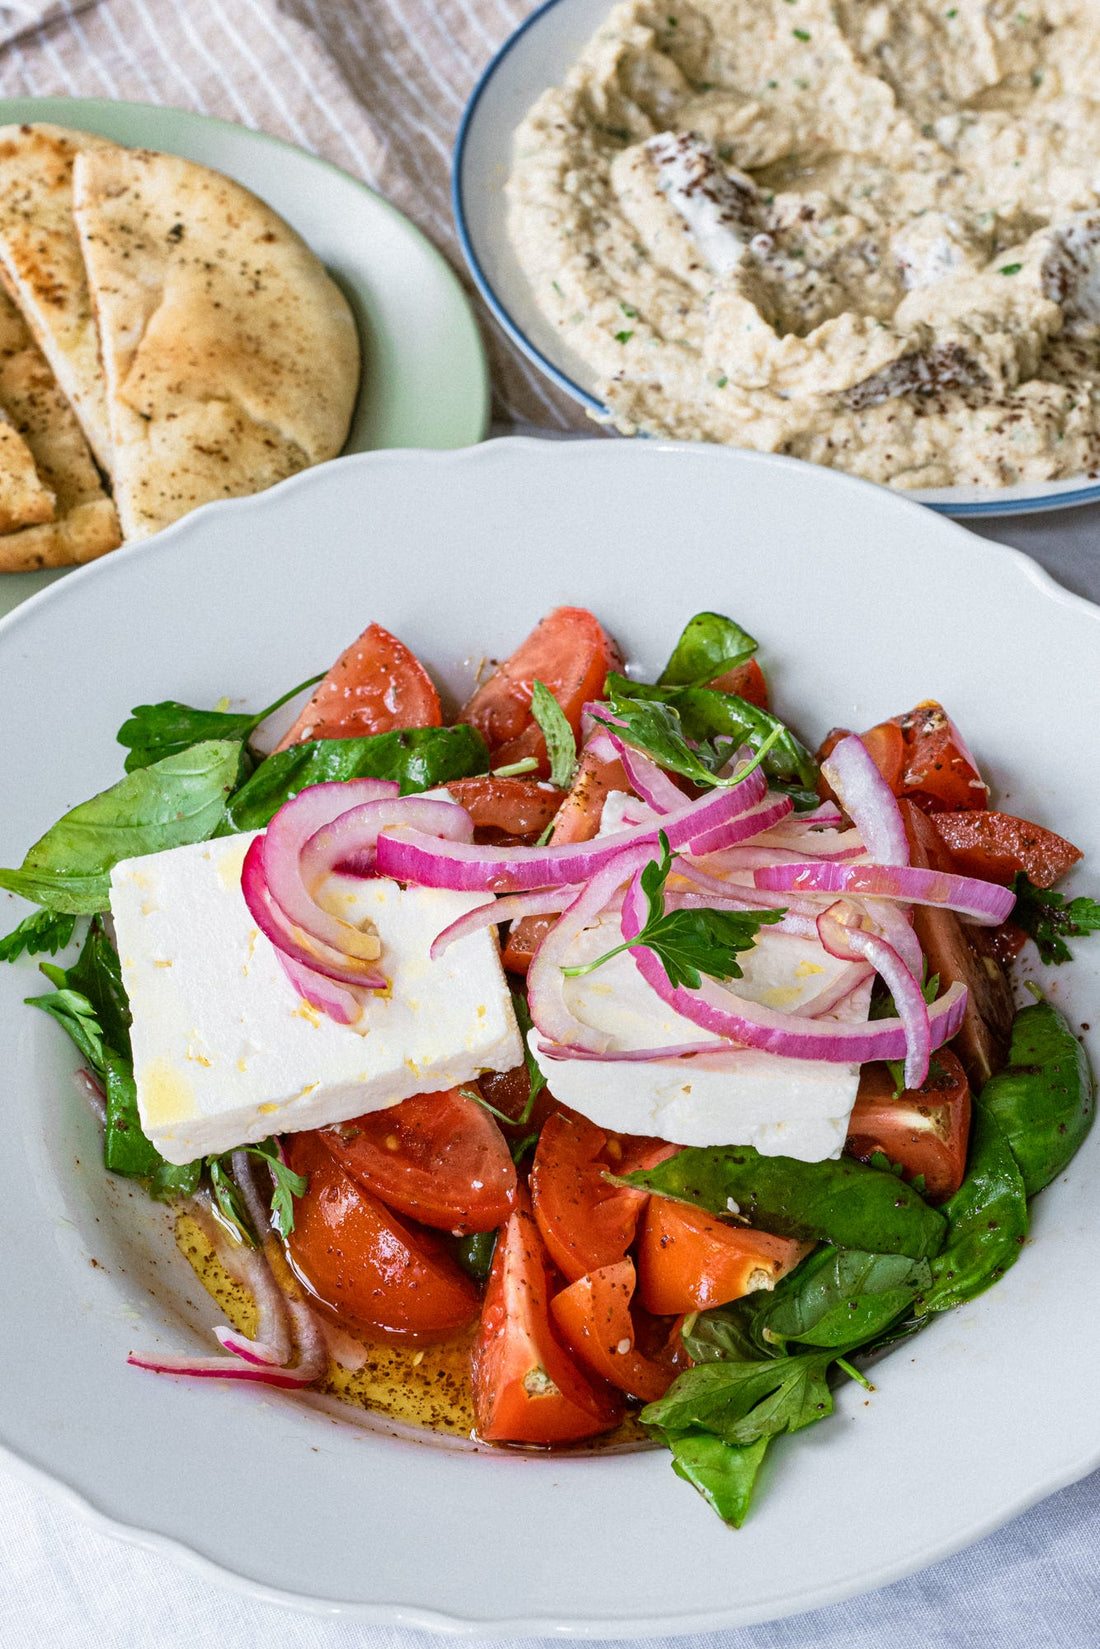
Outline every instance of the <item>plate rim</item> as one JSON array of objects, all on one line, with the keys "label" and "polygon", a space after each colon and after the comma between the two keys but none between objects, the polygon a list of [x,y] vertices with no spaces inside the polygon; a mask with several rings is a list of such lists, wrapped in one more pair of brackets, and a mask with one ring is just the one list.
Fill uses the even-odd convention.
[{"label": "plate rim", "polygon": [[[610,409],[556,364],[533,343],[495,289],[483,265],[466,209],[465,165],[470,136],[478,120],[483,99],[520,40],[564,0],[543,0],[510,34],[493,55],[475,83],[463,111],[453,148],[451,200],[458,241],[469,271],[480,296],[508,338],[534,366],[600,424],[614,431]],[[1026,514],[1051,513],[1100,501],[1100,480],[1085,478],[1080,486],[1071,478],[1064,482],[1033,484],[1037,486],[1063,486],[1068,490],[999,498],[989,488],[990,497],[953,499],[954,488],[918,489],[888,489],[935,512],[956,519],[988,519]],[[958,491],[974,493],[980,489],[959,487]],[[634,439],[651,439],[643,434]]]},{"label": "plate rim", "polygon": [[[453,1636],[537,1634],[577,1638],[638,1637],[658,1633],[674,1635],[744,1626],[805,1612],[888,1585],[951,1555],[1001,1527],[1044,1498],[1089,1474],[1100,1462],[1100,1447],[1084,1459],[1063,1460],[1008,1505],[973,1526],[881,1567],[854,1587],[843,1581],[789,1596],[782,1607],[764,1603],[758,1610],[716,1611],[595,1619],[591,1616],[470,1616],[406,1603],[332,1599],[279,1589],[211,1559],[181,1538],[130,1524],[100,1508],[82,1489],[27,1459],[15,1446],[2,1442],[0,1457],[26,1478],[106,1532],[126,1542],[163,1553],[248,1597],[317,1614],[431,1630]],[[507,437],[460,449],[385,449],[351,455],[341,463],[368,469],[386,464],[442,466],[489,465],[506,450],[537,451],[543,464],[578,455],[577,443],[547,442],[536,437]],[[1021,551],[984,540],[977,556],[992,570],[994,563],[1059,605],[1090,615],[1090,622],[1100,625],[1100,607],[1063,586]],[[66,599],[61,591],[77,592],[88,579],[104,578],[110,557],[80,567],[60,583],[37,592],[0,621],[0,647],[44,603]],[[654,442],[651,448],[696,458],[722,452],[733,466],[746,463],[778,471],[806,470],[800,461],[785,456],[705,447],[690,443]],[[276,508],[285,489],[324,486],[320,468],[299,473],[262,494],[205,506],[210,511]],[[149,540],[131,542],[116,553],[116,570],[126,560],[173,552],[173,539],[195,530],[195,512]],[[621,454],[597,463],[635,462],[638,450],[630,443],[592,443],[588,451]],[[823,472],[831,477],[827,485],[883,492],[874,484],[837,472]],[[922,507],[901,495],[891,507],[918,511]],[[972,536],[954,523],[946,523],[952,535]]]},{"label": "plate rim", "polygon": [[[486,347],[478,320],[457,271],[419,225],[363,178],[292,140],[218,116],[171,105],[161,105],[138,99],[44,94],[0,98],[0,125],[33,123],[36,118],[46,123],[63,125],[68,111],[72,113],[71,128],[78,130],[81,112],[106,117],[117,109],[137,111],[154,122],[209,129],[289,153],[355,187],[367,197],[372,210],[379,209],[433,271],[441,290],[446,290],[452,312],[451,325],[461,325],[467,333],[465,344],[478,370],[475,384],[471,372],[468,390],[472,405],[464,420],[470,426],[465,433],[465,444],[477,444],[485,438],[491,422],[492,388]],[[50,110],[36,116],[35,110]]]}]

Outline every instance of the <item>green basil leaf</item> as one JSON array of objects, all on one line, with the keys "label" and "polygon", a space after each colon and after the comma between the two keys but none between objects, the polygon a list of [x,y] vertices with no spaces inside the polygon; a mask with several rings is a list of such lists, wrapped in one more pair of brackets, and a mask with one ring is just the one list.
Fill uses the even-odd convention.
[{"label": "green basil leaf", "polygon": [[901,1253],[920,1260],[939,1252],[947,1226],[943,1215],[927,1205],[912,1187],[889,1174],[848,1159],[809,1163],[778,1156],[762,1156],[751,1147],[687,1148],[651,1170],[626,1175],[621,1183],[674,1198],[722,1216],[735,1211],[752,1226],[784,1236],[827,1241],[839,1246],[877,1253]]},{"label": "green basil leaf", "polygon": [[166,1164],[160,1154],[144,1134],[139,1119],[133,1070],[129,1060],[107,1048],[105,1071],[107,1095],[107,1121],[104,1139],[104,1163],[108,1170],[125,1176],[144,1178],[155,1175]]},{"label": "green basil leaf", "polygon": [[826,1246],[808,1257],[763,1298],[753,1323],[753,1333],[768,1341],[792,1341],[824,1348],[851,1347],[883,1332],[931,1286],[932,1278],[928,1260],[915,1261],[902,1254],[875,1253]]},{"label": "green basil leaf", "polygon": [[318,783],[372,777],[397,781],[403,795],[420,791],[488,770],[488,749],[480,734],[466,724],[405,730],[357,738],[306,741],[267,757],[230,799],[218,835],[263,829],[284,802],[302,790]]},{"label": "green basil leaf", "polygon": [[970,1300],[992,1285],[1016,1262],[1028,1232],[1029,1222],[1024,1182],[1009,1143],[995,1115],[979,1100],[974,1103],[968,1172],[958,1192],[942,1208],[948,1222],[947,1240],[942,1250],[932,1261],[932,1286],[918,1302],[918,1314],[943,1310]]},{"label": "green basil leaf", "polygon": [[1008,1064],[985,1085],[981,1095],[982,1106],[996,1117],[1017,1161],[1028,1197],[1044,1188],[1062,1172],[1083,1142],[1092,1125],[1095,1107],[1093,1078],[1087,1055],[1066,1019],[1050,1002],[1043,1000],[1021,1010],[1014,1018]]},{"label": "green basil leaf", "polygon": [[105,910],[109,902],[109,872],[118,861],[209,839],[223,816],[225,803],[238,777],[241,746],[224,741],[205,742],[124,777],[120,782],[68,812],[29,850],[19,870],[0,870],[0,885],[53,909],[78,914]]},{"label": "green basil leaf", "polygon": [[494,1230],[471,1234],[455,1240],[452,1251],[459,1266],[476,1281],[483,1283],[487,1281],[491,1267],[498,1233]]},{"label": "green basil leaf", "polygon": [[568,789],[571,785],[577,759],[576,742],[572,728],[558,702],[542,682],[536,679],[532,684],[531,712],[544,736],[551,770],[551,783],[562,789]]},{"label": "green basil leaf", "polygon": [[54,955],[72,940],[76,917],[70,913],[62,913],[39,909],[25,918],[8,934],[0,940],[0,961],[13,961],[23,954],[31,955],[47,953]]},{"label": "green basil leaf", "polygon": [[119,1054],[129,1057],[131,1016],[129,1004],[122,981],[119,957],[100,921],[92,921],[77,961],[66,971],[65,982],[68,987],[83,993],[92,1006],[100,1025],[105,1042]]},{"label": "green basil leaf", "polygon": [[832,1413],[833,1401],[825,1374],[836,1353],[831,1350],[787,1356],[759,1362],[708,1362],[680,1373],[664,1398],[643,1408],[640,1419],[664,1432],[681,1432],[701,1427],[733,1445],[742,1446],[785,1432],[800,1430]]},{"label": "green basil leaf", "polygon": [[672,1453],[674,1472],[697,1490],[725,1523],[734,1528],[741,1528],[749,1510],[756,1481],[770,1438],[765,1435],[750,1445],[734,1446],[699,1427],[679,1432],[664,1431],[662,1437]]},{"label": "green basil leaf", "polygon": [[104,1075],[105,1055],[102,1033],[92,1004],[79,992],[64,987],[47,994],[26,998],[25,1002],[40,1009],[56,1020],[71,1038],[83,1058],[100,1077]]},{"label": "green basil leaf", "polygon": [[717,613],[701,612],[689,620],[658,682],[661,687],[704,685],[729,670],[748,661],[757,651],[758,643],[734,621]]}]

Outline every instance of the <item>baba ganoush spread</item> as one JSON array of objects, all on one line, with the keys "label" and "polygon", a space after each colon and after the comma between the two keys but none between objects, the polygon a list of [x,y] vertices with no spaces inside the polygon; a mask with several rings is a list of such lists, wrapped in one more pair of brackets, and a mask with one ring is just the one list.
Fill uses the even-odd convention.
[{"label": "baba ganoush spread", "polygon": [[545,92],[519,129],[508,192],[510,235],[540,308],[599,379],[599,392],[618,428],[782,452],[905,488],[966,484],[996,487],[1100,472],[1100,0],[664,0],[624,0],[594,36],[562,86]]}]

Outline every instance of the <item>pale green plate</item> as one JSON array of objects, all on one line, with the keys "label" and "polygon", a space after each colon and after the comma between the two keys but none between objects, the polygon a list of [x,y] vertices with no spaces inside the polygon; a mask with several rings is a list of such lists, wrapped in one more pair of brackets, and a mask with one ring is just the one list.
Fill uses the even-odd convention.
[{"label": "pale green plate", "polygon": [[[0,100],[0,124],[48,122],[99,134],[127,146],[151,148],[177,154],[222,171],[247,186],[283,216],[315,250],[352,304],[363,345],[363,382],[345,453],[384,448],[456,448],[479,442],[486,433],[489,403],[487,368],[475,321],[459,282],[441,255],[395,208],[356,179],[299,148],[253,130],[183,110],[103,99],[50,97]],[[0,576],[0,615],[62,574],[54,571]]]}]

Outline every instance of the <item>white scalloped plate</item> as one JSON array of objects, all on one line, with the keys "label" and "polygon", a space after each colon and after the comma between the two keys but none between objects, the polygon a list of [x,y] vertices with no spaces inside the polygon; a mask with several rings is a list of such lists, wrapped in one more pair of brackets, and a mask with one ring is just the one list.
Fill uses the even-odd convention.
[{"label": "white scalloped plate", "polygon": [[[540,311],[507,234],[504,188],[510,169],[514,133],[531,106],[546,88],[561,83],[610,9],[610,0],[545,0],[504,43],[481,76],[468,101],[456,143],[453,170],[452,201],[459,238],[471,275],[494,317],[519,349],[554,383],[593,414],[603,418],[608,411],[597,395],[597,376]],[[905,495],[957,518],[991,517],[1062,509],[1100,500],[1100,476],[994,489],[968,486],[915,490]]]},{"label": "white scalloped plate", "polygon": [[[7,1352],[0,1367],[0,1439],[12,1456],[123,1535],[204,1564],[255,1595],[370,1620],[465,1633],[553,1633],[610,1637],[730,1627],[813,1607],[889,1582],[970,1542],[1100,1462],[1100,1327],[1088,1281],[1100,1268],[1100,1131],[1037,1206],[1034,1242],[994,1291],[943,1320],[878,1367],[874,1396],[845,1387],[834,1419],[774,1449],[750,1523],[738,1534],[725,1529],[658,1452],[562,1459],[430,1445],[383,1425],[364,1431],[281,1395],[155,1377],[125,1364],[130,1347],[198,1348],[213,1316],[169,1238],[164,1211],[100,1169],[95,1126],[72,1090],[73,1055],[57,1028],[21,1005],[39,978],[27,962],[0,970],[5,1167],[0,1219]],[[1089,774],[1099,716],[1100,611],[1057,587],[1029,562],[885,491],[806,464],[709,447],[509,441],[451,454],[385,452],[346,458],[247,501],[210,506],[153,539],[77,571],[0,622],[3,806],[0,863],[12,864],[55,817],[120,774],[115,731],[134,704],[170,696],[206,705],[224,695],[257,706],[331,660],[364,623],[377,618],[417,649],[453,699],[462,696],[482,653],[502,655],[555,603],[590,604],[642,667],[659,668],[683,620],[701,606],[730,611],[761,639],[779,704],[812,740],[834,722],[862,727],[929,694],[950,705],[1010,807],[1051,823],[1100,859],[1100,832]],[[1077,1018],[1095,1013],[1099,966],[1083,945],[1081,960],[1050,988]],[[1051,1401],[1050,1342],[1057,1343],[1057,1394]],[[20,913],[4,895],[0,932]]]}]

